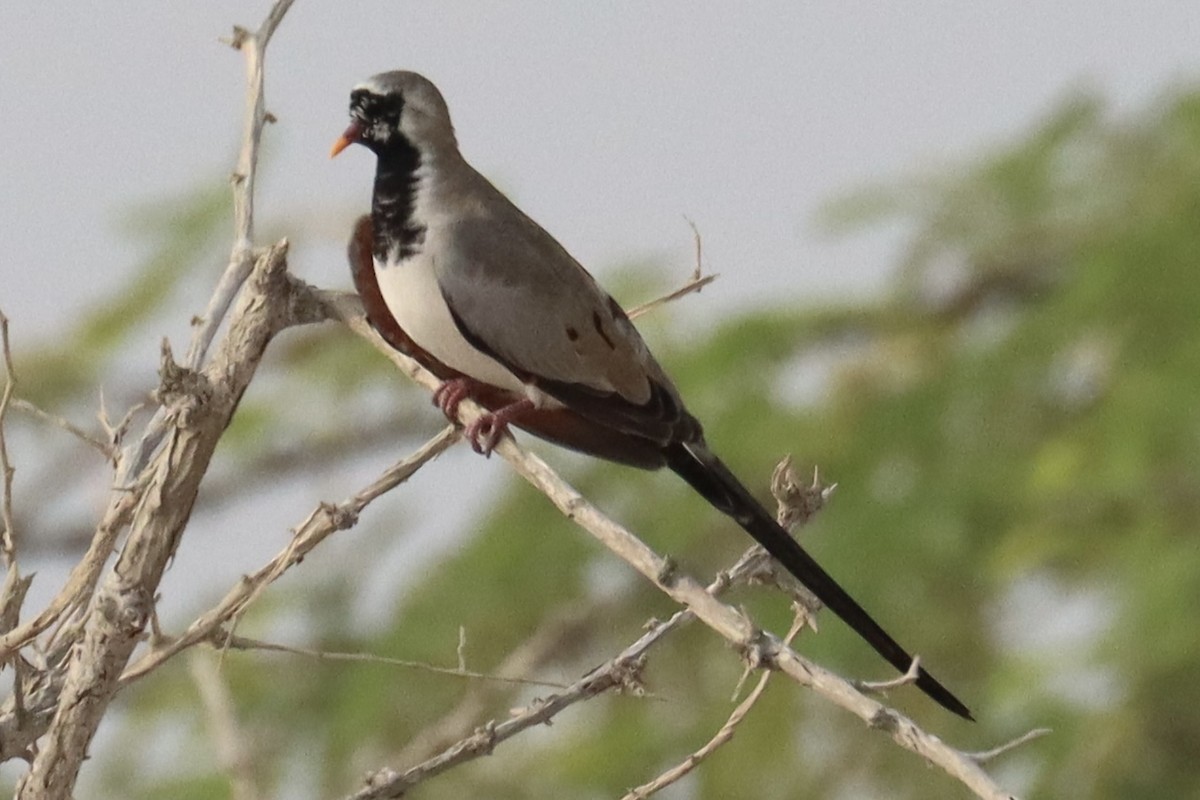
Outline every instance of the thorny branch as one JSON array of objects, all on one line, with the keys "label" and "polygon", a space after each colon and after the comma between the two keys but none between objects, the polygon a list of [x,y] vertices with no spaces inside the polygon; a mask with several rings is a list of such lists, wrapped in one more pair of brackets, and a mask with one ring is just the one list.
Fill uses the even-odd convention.
[{"label": "thorny branch", "polygon": [[[824,506],[837,484],[823,487],[815,470],[811,486],[803,486],[795,477],[790,454],[777,465],[772,477],[772,492],[777,501],[777,522],[794,536],[795,529],[806,523]],[[688,756],[684,761],[648,782],[628,792],[622,800],[642,800],[678,781],[733,738],[737,727],[763,694],[773,673],[765,669],[755,687],[734,710],[726,722],[706,744]],[[813,624],[813,615],[818,609],[807,601],[816,599],[809,596],[794,602],[794,622],[782,641],[789,646],[805,626]],[[749,569],[760,568],[764,562],[772,563],[761,546],[754,545],[738,563],[745,563]],[[715,597],[719,587],[731,585],[728,580],[720,584],[713,583],[707,588]],[[748,676],[751,666],[747,665],[743,678]]]},{"label": "thorny branch", "polygon": [[[762,696],[772,676],[772,672],[764,671],[755,686],[742,702],[738,704],[723,725],[708,742],[687,757],[684,761],[648,782],[633,789],[624,796],[621,800],[642,800],[678,781],[691,772],[700,764],[733,738],[737,728]],[[802,609],[798,609],[792,626],[783,639],[788,645],[806,624],[806,612]]]},{"label": "thorny branch", "polygon": [[[236,26],[228,43],[244,55],[246,62],[246,88],[244,98],[244,128],[237,166],[231,178],[234,213],[234,239],[230,259],[203,315],[195,319],[195,325],[184,366],[195,371],[201,365],[218,330],[236,296],[249,275],[256,257],[254,249],[254,203],[258,161],[262,132],[266,124],[274,119],[266,110],[264,61],[268,44],[294,0],[276,0],[260,27],[254,32]],[[125,456],[118,472],[118,483],[128,483],[130,476],[141,473],[151,455],[161,445],[167,424],[161,408],[148,424],[144,434]]]},{"label": "thorny branch", "polygon": [[[252,194],[259,139],[266,116],[262,106],[262,57],[268,42],[292,0],[278,0],[257,32],[239,43],[248,58],[250,113],[239,167],[245,168],[234,189],[238,215],[233,257],[183,368],[175,364],[164,344],[159,409],[134,449],[115,458],[119,477],[106,512],[87,555],[46,611],[29,624],[7,631],[0,643],[0,654],[11,653],[56,623],[58,634],[43,646],[43,660],[51,671],[42,683],[36,718],[19,685],[0,715],[0,755],[30,754],[34,739],[41,738],[29,772],[20,779],[17,796],[23,800],[69,798],[89,745],[118,685],[117,680],[154,611],[155,591],[190,516],[201,476],[269,341],[278,330],[305,317],[301,310],[287,306],[296,296],[277,287],[286,284],[285,244],[270,249],[257,262],[252,247]],[[202,371],[201,363],[228,309],[251,273],[258,277],[248,287],[217,353]],[[122,528],[130,531],[119,558],[102,581],[103,566]],[[62,615],[69,610],[87,608],[71,620]]]},{"label": "thorny branch", "polygon": [[[368,777],[365,788],[353,796],[353,800],[375,800],[398,797],[419,783],[442,773],[451,765],[457,765],[492,752],[492,748],[504,739],[495,738],[488,749],[477,746],[479,731],[447,747],[440,753],[400,773],[385,768]],[[567,691],[555,696],[555,716],[572,705],[595,696],[599,691],[579,691],[581,686],[611,688],[623,686],[622,682],[613,680],[596,683],[597,675],[628,675],[628,664],[644,662],[649,650],[671,633],[694,619],[694,614],[684,608],[665,622],[653,622],[645,633],[619,654],[583,677]],[[805,523],[819,510],[832,491],[832,487],[822,487],[816,475],[811,487],[801,487],[795,482],[788,457],[779,465],[773,490],[779,503],[779,520],[789,520],[789,528]],[[774,573],[764,569],[765,551],[755,544],[731,568],[718,574],[705,590],[717,597],[739,582],[774,578]],[[505,722],[493,720],[481,727],[483,731],[503,730],[506,738],[550,719],[533,712],[542,710],[539,703],[536,708],[523,709]],[[788,635],[788,642],[810,618],[810,607],[797,601],[795,629]],[[734,721],[718,743],[709,747],[702,758],[732,736]],[[770,674],[765,671],[753,696],[760,695]],[[752,700],[743,704],[741,714],[736,714],[738,722],[753,704]],[[681,777],[682,772],[656,786],[655,791]],[[462,714],[457,711],[449,718],[461,720]]]},{"label": "thorny branch", "polygon": [[176,654],[197,643],[211,641],[221,647],[229,633],[222,628],[236,618],[271,584],[302,559],[332,533],[352,527],[363,509],[376,498],[405,481],[423,465],[441,453],[458,439],[458,433],[453,427],[448,427],[415,452],[389,468],[373,483],[342,503],[336,504],[320,503],[297,528],[289,545],[267,564],[252,574],[244,577],[219,603],[192,623],[184,634],[174,639],[152,642],[150,650],[121,675],[120,682],[125,685],[148,673]]},{"label": "thorny branch", "polygon": [[693,221],[689,219],[687,221],[693,232],[695,251],[695,264],[693,272],[690,278],[685,284],[663,296],[639,305],[629,310],[627,314],[630,319],[635,319],[665,304],[675,301],[692,293],[698,293],[704,288],[719,277],[717,273],[703,274],[703,263],[702,240],[698,229]]},{"label": "thorny branch", "polygon": [[137,498],[131,513],[127,538],[114,564],[101,579],[76,628],[57,704],[30,770],[19,783],[17,797],[23,800],[69,797],[93,736],[119,686],[118,680],[153,613],[157,588],[190,516],[199,485],[219,441],[256,369],[269,341],[288,318],[302,318],[302,310],[289,307],[295,296],[287,288],[286,242],[271,249],[259,261],[213,360],[203,372],[190,372],[175,364],[164,346],[160,393],[170,425],[164,446],[150,463],[150,473],[137,492],[114,491],[109,510],[121,509],[131,495]]},{"label": "thorny branch", "polygon": [[0,550],[10,578],[15,580],[19,575],[16,562],[14,521],[12,506],[12,486],[14,469],[9,459],[5,429],[7,414],[13,399],[16,380],[13,366],[9,336],[9,320],[0,309],[0,340],[5,376],[3,389],[0,395],[0,524],[3,524],[3,530],[0,534]]},{"label": "thorny branch", "polygon": [[294,0],[277,0],[256,32],[235,26],[230,46],[241,51],[246,60],[246,85],[244,107],[244,130],[236,170],[231,177],[234,208],[234,240],[230,261],[204,314],[198,321],[185,363],[188,368],[196,370],[202,361],[238,290],[247,278],[254,263],[254,204],[258,161],[262,132],[267,122],[274,120],[265,109],[264,65],[267,46]]},{"label": "thorny branch", "polygon": [[[0,710],[0,757],[29,757],[32,767],[17,786],[20,800],[69,798],[90,742],[116,691],[193,644],[238,642],[228,626],[271,582],[334,531],[349,526],[360,509],[457,439],[456,431],[449,428],[366,490],[337,506],[321,504],[298,528],[287,550],[229,592],[219,605],[174,639],[155,633],[147,651],[136,664],[129,661],[154,617],[156,588],[188,521],[198,486],[216,445],[272,337],[285,327],[338,318],[383,351],[419,384],[434,389],[438,381],[406,357],[389,349],[369,328],[356,301],[341,295],[315,292],[286,275],[286,243],[258,252],[253,241],[253,205],[259,141],[268,120],[263,91],[263,59],[267,45],[292,1],[278,0],[257,32],[236,29],[231,43],[247,57],[246,126],[234,179],[235,233],[230,260],[196,328],[182,367],[164,346],[158,410],[135,446],[115,456],[118,479],[87,553],[48,608],[25,625],[6,624],[0,640],[0,660],[16,657],[15,691]],[[705,588],[603,515],[543,463],[508,439],[496,451],[570,517],[685,608],[654,628],[603,667],[502,722],[489,725],[440,754],[399,774],[382,769],[355,798],[396,797],[413,784],[484,752],[521,731],[543,723],[574,702],[617,686],[640,692],[639,672],[648,648],[694,616],[733,644],[752,664],[782,672],[853,713],[960,780],[981,798],[1007,798],[978,765],[1035,734],[987,753],[971,755],[952,749],[835,675],[797,656],[784,640],[761,630],[746,615],[716,599],[733,578],[727,574]],[[2,518],[5,528],[0,547],[12,580],[17,571],[11,508],[11,469],[3,437],[3,422],[12,400],[12,376],[5,335],[6,383],[0,402],[0,465],[4,473]],[[41,681],[26,681],[20,650],[55,625],[58,629],[31,654],[43,673]],[[696,234],[697,273],[686,287],[631,314],[702,288],[714,276],[700,277],[700,240]],[[210,350],[235,298],[239,299],[226,333],[209,359]],[[197,673],[210,703],[224,702],[203,673]],[[711,752],[734,729],[744,710],[702,752]],[[114,565],[104,568],[123,531],[129,531]],[[466,422],[481,410],[468,402],[460,409]],[[761,557],[752,554],[743,569],[761,569]]]},{"label": "thorny branch", "polygon": [[[506,438],[495,449],[523,477],[547,496],[560,510],[672,598],[688,608],[695,616],[754,662],[777,670],[859,717],[871,727],[886,731],[896,743],[938,765],[985,800],[1007,800],[1011,798],[972,759],[916,726],[911,720],[857,691],[850,682],[796,654],[777,637],[758,628],[746,615],[712,597],[699,583],[654,552],[625,528],[607,518],[536,456],[520,449],[511,438]],[[480,412],[478,408],[464,404],[461,414],[467,422]]]},{"label": "thorny branch", "polygon": [[104,441],[63,417],[52,415],[30,402],[21,398],[13,397],[11,406],[47,424],[63,429],[85,444],[101,453],[108,460],[114,459],[117,455],[115,447],[108,442]]},{"label": "thorny branch", "polygon": [[199,694],[217,750],[219,762],[229,776],[231,800],[256,800],[260,795],[256,786],[254,774],[254,750],[252,742],[244,735],[238,723],[231,695],[221,676],[216,660],[208,654],[193,651],[188,661],[190,672]]},{"label": "thorny branch", "polygon": [[320,660],[380,664],[462,678],[520,686],[534,686],[543,688],[562,689],[568,687],[561,683],[528,678],[503,670],[493,673],[485,673],[467,668],[461,656],[457,667],[445,667],[430,663],[382,656],[364,652],[342,652],[296,647],[256,640],[240,636],[222,637],[224,649],[232,650],[276,652],[303,656]]}]

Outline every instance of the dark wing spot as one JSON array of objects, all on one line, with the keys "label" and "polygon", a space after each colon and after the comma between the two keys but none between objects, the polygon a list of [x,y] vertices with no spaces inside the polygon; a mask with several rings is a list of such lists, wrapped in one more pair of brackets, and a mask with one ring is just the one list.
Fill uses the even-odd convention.
[{"label": "dark wing spot", "polygon": [[603,321],[598,311],[593,311],[593,323],[594,327],[597,332],[609,347],[611,349],[616,350],[615,346],[611,339],[605,331],[603,327]]},{"label": "dark wing spot", "polygon": [[567,326],[565,330],[568,339],[573,342],[577,341],[579,338],[579,334],[578,330],[571,326]]}]

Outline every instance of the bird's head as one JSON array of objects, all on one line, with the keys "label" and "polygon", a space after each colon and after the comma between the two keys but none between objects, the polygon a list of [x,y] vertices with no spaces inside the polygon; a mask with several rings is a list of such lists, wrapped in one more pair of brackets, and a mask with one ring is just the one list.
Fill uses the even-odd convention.
[{"label": "bird's head", "polygon": [[427,79],[416,73],[405,71],[394,71],[376,75],[355,87],[350,94],[349,114],[352,122],[333,146],[330,157],[335,156],[351,144],[360,143],[380,156],[393,147],[414,147],[420,150],[429,148],[456,147],[453,129],[446,104],[437,88]]}]

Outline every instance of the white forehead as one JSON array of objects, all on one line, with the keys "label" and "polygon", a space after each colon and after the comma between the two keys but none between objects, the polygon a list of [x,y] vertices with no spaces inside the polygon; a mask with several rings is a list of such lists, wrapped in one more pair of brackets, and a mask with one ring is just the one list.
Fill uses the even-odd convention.
[{"label": "white forehead", "polygon": [[427,79],[417,73],[401,70],[375,74],[353,88],[357,90],[364,90],[373,94],[384,95],[400,92],[422,94],[436,94],[437,90]]},{"label": "white forehead", "polygon": [[351,91],[366,91],[375,94],[381,94],[385,93],[385,88],[373,77],[355,85]]}]

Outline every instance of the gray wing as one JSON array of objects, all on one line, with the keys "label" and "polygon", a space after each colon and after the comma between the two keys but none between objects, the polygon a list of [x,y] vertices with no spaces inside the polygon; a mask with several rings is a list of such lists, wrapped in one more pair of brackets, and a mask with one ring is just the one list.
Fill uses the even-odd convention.
[{"label": "gray wing", "polygon": [[664,442],[678,437],[681,423],[688,436],[698,426],[683,408],[675,389],[622,309],[556,240],[511,205],[512,217],[468,217],[451,225],[436,268],[442,293],[461,332],[473,345],[494,357],[517,375],[578,412],[615,428]]}]

